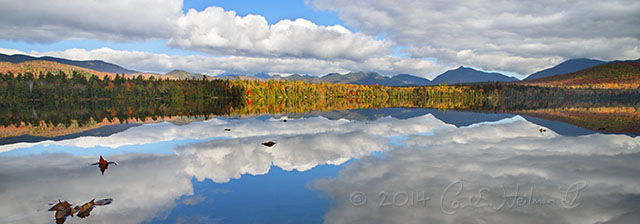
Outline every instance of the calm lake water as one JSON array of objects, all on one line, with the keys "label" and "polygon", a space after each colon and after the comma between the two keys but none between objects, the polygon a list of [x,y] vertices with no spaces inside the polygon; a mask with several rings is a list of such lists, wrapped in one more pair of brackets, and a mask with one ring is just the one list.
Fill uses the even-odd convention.
[{"label": "calm lake water", "polygon": [[[74,205],[81,205],[93,199],[113,198],[112,204],[95,207],[87,218],[68,217],[65,223],[636,223],[640,218],[640,138],[630,134],[605,134],[564,123],[521,115],[392,108],[317,113],[313,116],[283,117],[264,116],[240,119],[218,118],[177,124],[169,123],[115,125],[93,132],[53,139],[15,138],[3,140],[0,151],[0,223],[55,223],[54,212],[46,211],[58,200],[65,200]],[[102,174],[98,166],[91,166],[101,155],[108,161],[115,161]],[[277,143],[270,148],[261,144],[269,140]]]}]

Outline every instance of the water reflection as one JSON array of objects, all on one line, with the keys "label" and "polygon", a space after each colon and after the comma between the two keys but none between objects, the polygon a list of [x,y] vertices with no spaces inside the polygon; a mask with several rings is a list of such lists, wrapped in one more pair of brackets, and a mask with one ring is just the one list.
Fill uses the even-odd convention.
[{"label": "water reflection", "polygon": [[[153,218],[162,212],[175,206],[175,199],[183,195],[189,195],[193,193],[193,188],[188,176],[184,172],[184,167],[177,158],[171,156],[147,154],[131,154],[113,155],[112,158],[119,161],[118,169],[109,170],[109,175],[102,176],[85,165],[94,161],[95,157],[75,156],[68,154],[45,154],[36,156],[4,157],[0,158],[1,193],[3,199],[0,203],[0,222],[15,223],[54,223],[50,213],[46,212],[48,202],[59,199],[63,199],[70,202],[83,203],[92,198],[112,198],[118,202],[92,211],[90,217],[85,218],[86,222],[97,223],[139,223]],[[67,219],[67,223],[80,223],[81,219]]]},{"label": "water reflection", "polygon": [[592,223],[622,220],[639,215],[638,206],[640,202],[640,179],[637,174],[640,168],[637,162],[640,157],[640,140],[626,136],[597,134],[578,137],[561,136],[549,131],[542,133],[538,132],[539,126],[523,120],[515,120],[509,123],[479,125],[458,129],[448,128],[436,130],[433,136],[410,136],[406,141],[406,146],[390,150],[383,158],[367,157],[346,166],[335,179],[317,180],[313,186],[336,202],[325,216],[326,223]]},{"label": "water reflection", "polygon": [[[187,171],[200,181],[206,178],[218,182],[226,182],[233,178],[238,178],[244,174],[258,175],[267,173],[272,165],[288,171],[294,170],[305,171],[322,164],[339,165],[351,159],[369,155],[373,152],[389,149],[389,136],[395,136],[406,135],[410,133],[426,133],[436,128],[447,125],[429,115],[405,120],[399,120],[392,118],[384,118],[371,123],[342,120],[330,120],[320,117],[291,120],[285,123],[275,119],[261,121],[256,119],[240,120],[233,120],[220,126],[231,126],[233,138],[229,139],[225,138],[190,144],[175,149],[176,154],[186,160]],[[269,141],[274,138],[278,143],[271,147],[264,147],[261,143]]]},{"label": "water reflection", "polygon": [[[46,211],[48,202],[60,199],[82,203],[92,198],[112,198],[118,202],[95,210],[90,202],[85,210],[92,213],[83,220],[93,223],[173,223],[177,222],[232,223],[426,223],[588,223],[626,220],[637,216],[640,197],[639,158],[640,138],[623,135],[588,133],[578,136],[566,136],[551,126],[540,125],[518,115],[498,114],[457,113],[452,117],[445,112],[401,109],[333,112],[333,116],[281,117],[238,119],[219,118],[181,125],[170,123],[144,124],[107,136],[86,136],[54,141],[9,144],[0,146],[0,197],[7,200],[0,200],[0,223],[50,223],[56,221]],[[104,162],[118,161],[118,169],[109,169],[109,174],[102,176],[87,168],[100,155],[105,155]],[[335,115],[340,113],[373,119],[351,120]],[[511,200],[529,200],[537,203],[516,203]],[[81,219],[67,219],[65,223],[79,223]],[[277,143],[269,148],[261,144],[270,141]]]}]

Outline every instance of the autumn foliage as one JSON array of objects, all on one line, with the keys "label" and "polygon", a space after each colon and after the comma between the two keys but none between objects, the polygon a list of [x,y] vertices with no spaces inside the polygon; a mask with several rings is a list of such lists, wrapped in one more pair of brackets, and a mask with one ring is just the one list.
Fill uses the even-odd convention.
[{"label": "autumn foliage", "polygon": [[543,78],[526,81],[522,81],[521,83],[527,85],[534,85],[546,87],[582,88],[607,89],[636,89],[640,88],[640,62],[618,62],[616,63],[610,63],[597,66],[572,73],[547,77]]}]

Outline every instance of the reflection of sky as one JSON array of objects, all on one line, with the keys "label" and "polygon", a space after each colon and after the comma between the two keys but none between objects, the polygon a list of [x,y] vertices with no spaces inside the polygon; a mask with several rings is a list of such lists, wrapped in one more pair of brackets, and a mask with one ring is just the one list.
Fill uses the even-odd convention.
[{"label": "reflection of sky", "polygon": [[[276,119],[259,119],[255,118],[235,120],[223,119],[213,119],[202,122],[193,122],[189,124],[180,126],[168,123],[149,124],[131,128],[125,131],[105,137],[88,136],[65,140],[55,141],[50,140],[37,143],[17,143],[0,146],[0,151],[5,153],[20,149],[30,149],[20,153],[29,154],[35,154],[57,149],[43,147],[55,145],[55,146],[65,146],[56,150],[66,149],[70,147],[85,148],[93,148],[100,147],[117,149],[124,146],[134,146],[143,150],[145,145],[163,142],[170,142],[183,140],[202,141],[213,138],[225,137],[238,138],[251,138],[261,136],[285,136],[307,134],[313,135],[319,133],[344,133],[362,131],[367,134],[380,136],[401,135],[406,133],[427,132],[438,126],[446,125],[429,115],[404,120],[399,120],[387,117],[380,119],[373,123],[342,120],[330,120],[320,117],[290,120],[286,123]],[[232,132],[225,132],[225,128],[230,128]]]},{"label": "reflection of sky", "polygon": [[75,155],[102,155],[106,156],[115,154],[134,153],[144,153],[167,154],[171,154],[175,153],[170,149],[180,146],[215,139],[216,137],[212,138],[200,140],[198,139],[184,139],[151,143],[132,145],[124,145],[116,148],[112,148],[103,146],[96,146],[90,149],[82,147],[51,144],[35,144],[30,147],[15,149],[4,153],[3,155],[9,156],[13,156],[36,155],[46,153],[65,153]]},{"label": "reflection of sky", "polygon": [[[180,126],[166,123],[139,126],[107,137],[83,137],[55,142],[38,143],[24,147],[17,145],[4,146],[0,159],[0,198],[9,200],[0,200],[0,222],[51,222],[53,214],[42,211],[48,202],[61,198],[77,204],[96,198],[114,198],[114,204],[96,208],[86,221],[94,223],[235,223],[258,222],[283,223],[354,222],[363,223],[462,223],[522,223],[542,221],[572,223],[589,223],[627,217],[636,213],[626,207],[638,207],[640,183],[638,179],[640,139],[622,135],[606,135],[598,134],[576,137],[561,136],[551,130],[544,133],[537,132],[540,126],[529,122],[518,116],[459,128],[444,123],[430,114],[406,119],[388,117],[366,122],[328,119],[317,117],[290,120],[286,123],[275,119],[217,119]],[[371,196],[382,190],[390,192],[426,190],[436,201],[437,192],[427,191],[432,189],[441,190],[453,180],[462,180],[471,192],[485,186],[495,192],[497,186],[521,184],[536,187],[536,192],[552,198],[558,196],[556,187],[581,180],[589,183],[580,208],[567,210],[556,210],[543,207],[527,207],[504,211],[461,209],[457,215],[443,215],[437,207],[408,208],[404,207],[380,208],[370,204],[355,208],[348,200],[351,191],[361,191]],[[86,165],[95,161],[98,154],[119,162],[119,166],[111,166],[102,177],[98,169]],[[270,140],[278,142],[274,147],[264,147],[260,143]],[[79,223],[81,219],[71,218],[67,223]]]},{"label": "reflection of sky", "polygon": [[[539,126],[520,119],[511,119],[498,122],[474,125],[458,129],[437,129],[433,136],[411,135],[403,145],[386,152],[384,158],[366,157],[345,166],[336,178],[315,180],[313,187],[335,201],[324,218],[327,223],[599,223],[617,222],[626,223],[640,216],[640,178],[637,174],[640,170],[640,139],[619,135],[606,135],[598,134],[576,137],[561,136],[549,131],[541,134],[537,131]],[[540,204],[520,204],[499,207],[505,197],[514,195],[516,187],[521,187],[518,194],[521,198],[547,202]],[[566,195],[562,190],[583,183],[587,185],[577,197],[576,203],[562,203]],[[447,186],[458,181],[463,183],[460,194],[446,193]],[[362,200],[351,201],[354,191],[356,196],[365,196],[368,200],[362,205]],[[469,198],[479,199],[481,194],[483,199],[481,203],[470,202]]]},{"label": "reflection of sky", "polygon": [[[235,120],[217,119],[180,126],[166,123],[139,126],[107,137],[83,137],[55,142],[36,143],[27,147],[15,147],[2,154],[0,166],[1,188],[12,190],[1,193],[2,198],[12,199],[0,203],[0,221],[35,222],[47,222],[53,215],[40,210],[49,202],[61,198],[77,204],[95,198],[114,198],[114,204],[97,208],[91,215],[92,222],[135,223],[154,220],[163,223],[163,217],[171,218],[170,214],[180,214],[181,206],[200,203],[201,198],[208,198],[209,194],[197,194],[217,184],[250,189],[270,183],[283,183],[279,187],[262,193],[265,197],[277,192],[298,192],[296,201],[309,203],[303,212],[314,211],[315,216],[307,216],[311,220],[321,220],[322,211],[326,211],[327,201],[317,197],[316,193],[306,188],[311,179],[332,176],[349,160],[366,156],[375,151],[381,151],[389,148],[387,134],[404,135],[410,133],[422,133],[445,124],[428,116],[404,120],[386,118],[373,122],[364,122],[341,120],[330,120],[320,117],[290,120],[286,123],[273,119],[247,119]],[[104,176],[100,176],[98,169],[86,165],[96,161],[98,153],[110,160],[118,161],[119,166],[110,166]],[[278,143],[271,149],[260,145],[267,140],[274,140]],[[258,182],[247,184],[245,180],[251,180],[256,175]],[[231,189],[230,198],[235,194],[240,189]],[[216,221],[215,216],[203,220]],[[314,195],[315,200],[309,200],[308,195]],[[231,128],[232,132],[225,132],[224,128]],[[70,224],[79,220],[69,219]]]},{"label": "reflection of sky", "polygon": [[[17,223],[41,223],[52,222],[53,214],[44,210],[48,209],[47,203],[59,199],[67,200],[75,204],[83,203],[92,199],[113,198],[114,202],[110,205],[96,208],[88,219],[95,223],[136,223],[153,218],[158,214],[169,209],[175,205],[174,199],[192,194],[193,189],[188,176],[181,170],[182,164],[178,158],[166,155],[132,154],[114,155],[106,158],[120,162],[117,166],[110,166],[103,177],[97,167],[87,165],[98,160],[95,156],[74,156],[67,154],[44,154],[36,156],[0,157],[0,189],[4,189],[0,193],[0,223],[15,219]],[[79,223],[79,218],[68,219],[68,223]]]},{"label": "reflection of sky", "polygon": [[324,165],[307,171],[301,172],[296,171],[288,172],[276,167],[271,168],[268,175],[245,175],[241,179],[222,184],[218,184],[208,180],[201,182],[193,180],[194,195],[182,197],[179,203],[165,219],[156,219],[152,222],[165,223],[175,223],[179,222],[192,223],[210,223],[214,221],[219,221],[223,223],[321,223],[328,206],[328,199],[320,197],[317,193],[307,187],[307,184],[316,178],[333,178],[342,166]]}]

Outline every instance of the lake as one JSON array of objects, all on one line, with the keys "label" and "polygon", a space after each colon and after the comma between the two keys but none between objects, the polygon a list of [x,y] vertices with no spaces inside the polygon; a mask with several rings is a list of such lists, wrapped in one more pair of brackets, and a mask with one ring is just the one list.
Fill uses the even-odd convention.
[{"label": "lake", "polygon": [[[68,217],[65,223],[410,223],[627,223],[640,219],[640,139],[634,131],[617,131],[613,133],[541,117],[531,113],[498,113],[409,108],[381,108],[377,109],[342,110],[283,115],[203,117],[147,123],[116,124],[60,137],[8,137],[3,139],[0,150],[0,223],[53,223],[55,214],[47,210],[59,200],[80,206],[94,199],[114,199],[110,204],[95,207],[86,218]],[[101,165],[90,166],[101,157],[118,164],[109,164],[101,171]],[[276,143],[270,147],[261,144],[270,141]]]}]

